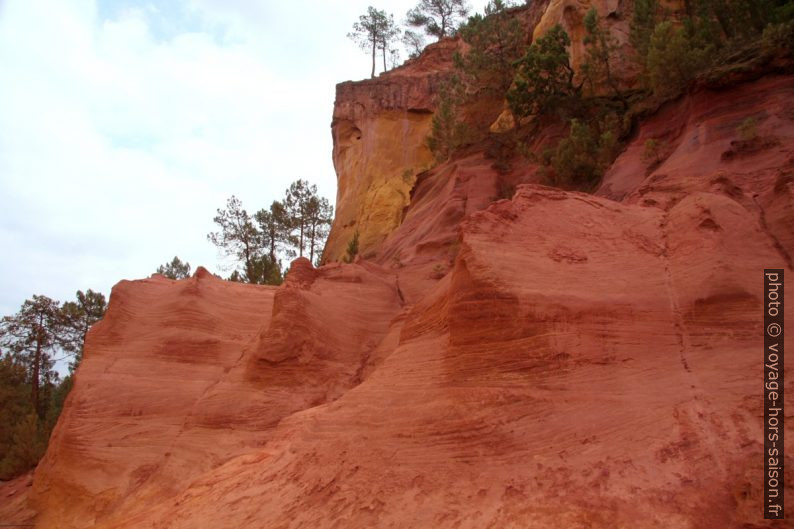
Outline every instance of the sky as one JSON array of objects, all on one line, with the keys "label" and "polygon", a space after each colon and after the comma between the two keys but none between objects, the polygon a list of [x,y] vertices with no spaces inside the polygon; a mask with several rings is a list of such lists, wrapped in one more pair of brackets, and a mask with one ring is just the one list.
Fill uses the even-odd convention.
[{"label": "sky", "polygon": [[[39,293],[62,301],[73,299],[76,291],[90,288],[109,295],[112,285],[123,279],[145,278],[174,256],[228,276],[228,267],[205,237],[213,229],[212,216],[235,194],[250,213],[282,198],[289,183],[301,178],[317,185],[319,194],[335,201],[336,179],[332,163],[330,126],[336,82],[366,78],[370,71],[370,57],[346,36],[353,24],[373,0],[151,0],[0,0],[0,305],[0,315],[14,314],[25,299]],[[417,0],[388,0],[373,4],[401,19]],[[470,2],[473,9],[482,11],[484,1]]]}]

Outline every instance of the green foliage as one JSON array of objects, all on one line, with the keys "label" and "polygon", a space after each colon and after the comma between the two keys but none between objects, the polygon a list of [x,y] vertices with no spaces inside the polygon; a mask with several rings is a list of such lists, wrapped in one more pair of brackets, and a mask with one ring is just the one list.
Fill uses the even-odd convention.
[{"label": "green foliage", "polygon": [[102,319],[107,309],[107,304],[104,294],[88,289],[85,293],[79,289],[76,293],[76,301],[64,302],[61,310],[65,323],[67,345],[65,349],[74,355],[70,364],[70,372],[74,371],[82,358],[86,337],[89,330],[94,324]]},{"label": "green foliage", "polygon": [[644,144],[644,148],[642,157],[646,164],[650,167],[661,163],[664,152],[667,146],[666,141],[650,138]]},{"label": "green foliage", "polygon": [[468,142],[470,135],[468,128],[459,115],[462,98],[462,85],[457,77],[453,77],[442,86],[438,95],[437,109],[432,118],[431,131],[426,141],[428,146],[438,161],[444,161],[456,150]]},{"label": "green foliage", "polygon": [[171,262],[161,265],[157,268],[156,273],[160,274],[168,278],[176,280],[190,277],[191,267],[188,262],[182,262],[176,255]]},{"label": "green foliage", "polygon": [[12,316],[5,316],[0,323],[0,349],[10,355],[18,362],[25,366],[28,371],[28,379],[31,389],[30,399],[33,410],[43,417],[46,411],[46,393],[48,389],[57,378],[57,374],[54,370],[55,355],[65,349],[71,352],[73,345],[68,327],[60,307],[60,303],[46,296],[34,295],[32,299],[26,300],[18,313]]},{"label": "green foliage", "polygon": [[490,91],[502,98],[512,83],[515,72],[515,63],[524,53],[526,35],[523,27],[519,20],[508,13],[510,5],[500,0],[491,0],[485,8],[485,17],[479,14],[469,17],[468,22],[460,27],[459,33],[462,38],[471,47],[464,56],[456,56],[457,66],[471,79],[471,83],[481,90]]},{"label": "green foliage", "polygon": [[419,57],[426,44],[425,40],[423,35],[417,32],[409,30],[406,30],[403,34],[402,41],[409,54],[409,58],[412,59]]},{"label": "green foliage", "polygon": [[283,201],[273,201],[268,209],[263,209],[250,216],[234,195],[229,199],[225,210],[219,210],[214,220],[221,230],[208,234],[208,239],[220,249],[223,256],[235,259],[235,267],[228,279],[232,281],[260,284],[279,284],[284,280],[280,257],[303,256],[305,251],[313,262],[328,234],[333,215],[333,209],[328,200],[317,195],[317,187],[304,180],[296,180],[286,191]]},{"label": "green foliage", "polygon": [[283,202],[277,200],[272,202],[269,209],[261,209],[254,216],[260,231],[262,244],[273,263],[280,263],[277,255],[282,254],[289,258],[293,258],[297,253],[291,248],[298,243],[292,233],[293,229],[293,222]]},{"label": "green foliage", "polygon": [[31,467],[28,462],[19,459],[14,453],[15,438],[18,434],[18,424],[29,415],[35,415],[30,400],[31,387],[27,380],[27,370],[25,366],[10,355],[0,356],[0,479],[6,480],[24,472]]},{"label": "green foliage", "polygon": [[779,2],[772,0],[690,0],[693,5],[692,13],[687,22],[692,27],[708,36],[711,44],[718,44],[722,41],[741,40],[754,37],[761,33],[766,25],[775,21],[779,13],[778,8]]},{"label": "green foliage", "polygon": [[49,434],[42,425],[42,421],[36,413],[32,410],[15,422],[11,430],[11,441],[5,448],[4,455],[0,461],[0,479],[9,479],[19,475],[36,466],[45,451]]},{"label": "green foliage", "polygon": [[704,67],[712,48],[700,48],[695,46],[686,29],[681,27],[675,27],[671,21],[665,21],[656,25],[650,40],[647,58],[647,71],[651,86],[654,94],[663,98],[675,96],[692,81],[697,73]]},{"label": "green foliage", "polygon": [[630,26],[630,41],[637,54],[640,64],[644,66],[647,56],[651,38],[655,27],[660,18],[660,10],[658,0],[635,0],[632,20]]},{"label": "green foliage", "polygon": [[346,255],[344,259],[345,262],[350,263],[354,260],[355,256],[359,254],[359,233],[357,229],[353,236],[349,242],[346,251]]},{"label": "green foliage", "polygon": [[250,283],[255,284],[265,284],[276,285],[281,284],[282,280],[281,268],[278,262],[272,260],[268,254],[258,255],[252,262],[250,268],[242,272],[239,270],[234,270],[228,278],[229,281]]},{"label": "green foliage", "polygon": [[104,315],[106,304],[102,294],[89,290],[85,293],[78,291],[76,301],[62,304],[45,296],[34,295],[32,299],[25,301],[17,314],[4,317],[0,323],[0,479],[10,479],[34,467],[44,453],[50,433],[55,425],[72,384],[71,374],[60,382],[54,368],[57,355],[67,356],[73,355],[75,359],[69,367],[72,371],[81,357],[88,328]]},{"label": "green foliage", "polygon": [[262,256],[262,236],[255,226],[252,218],[243,207],[241,201],[232,195],[227,201],[226,209],[218,209],[213,221],[219,226],[220,230],[207,235],[208,240],[218,247],[223,257],[231,257],[241,264],[243,268],[237,277],[243,278],[245,282],[258,283],[262,276],[257,266]]},{"label": "green foliage", "polygon": [[554,169],[554,177],[553,184],[562,187],[592,188],[597,183],[612,160],[617,143],[615,135],[610,129],[599,134],[593,127],[574,118],[570,124],[570,135],[559,143],[554,154],[551,159],[551,164]]},{"label": "green foliage", "polygon": [[790,56],[794,55],[794,2],[791,2],[792,10],[791,19],[779,23],[771,24],[765,28],[762,34],[761,42],[766,49],[775,52],[781,51],[786,55]]},{"label": "green foliage", "polygon": [[485,7],[485,16],[475,14],[458,30],[462,38],[469,46],[466,53],[454,55],[456,71],[440,88],[437,98],[437,107],[432,120],[431,131],[427,139],[427,145],[433,153],[437,161],[445,161],[456,150],[474,140],[476,134],[465,122],[462,116],[462,110],[466,104],[486,96],[499,100],[503,98],[513,79],[515,70],[514,61],[523,53],[524,31],[519,21],[507,14],[508,4],[500,0],[493,0]]},{"label": "green foliage", "polygon": [[771,18],[774,23],[784,23],[794,21],[794,1],[788,0],[784,0],[779,2],[778,1],[778,6],[774,8],[773,14]]},{"label": "green foliage", "polygon": [[73,373],[63,378],[53,389],[51,393],[49,406],[43,422],[44,427],[48,437],[55,425],[63,409],[65,401],[73,386],[74,378]]},{"label": "green foliage", "polygon": [[391,66],[392,68],[396,66],[399,59],[399,51],[394,48],[394,44],[400,37],[402,32],[395,23],[393,15],[390,14],[382,19],[380,37],[377,46],[382,52],[383,64],[383,71],[390,69],[387,65],[387,55],[390,56]]},{"label": "green foliage", "polygon": [[546,34],[531,45],[524,56],[517,63],[517,70],[512,89],[506,94],[512,113],[518,117],[556,113],[566,119],[573,113],[580,99],[581,89],[573,84],[574,71],[570,64],[567,48],[570,44],[570,38],[559,24],[551,28]]},{"label": "green foliage", "polygon": [[467,14],[469,9],[464,0],[420,0],[417,6],[407,12],[406,19],[407,24],[413,27],[422,28],[426,33],[439,39],[453,34],[457,25]]},{"label": "green foliage", "polygon": [[284,204],[292,229],[296,232],[293,236],[298,248],[298,255],[303,257],[305,249],[309,251],[310,260],[313,260],[315,252],[325,238],[333,216],[333,211],[328,200],[318,197],[316,186],[300,179],[291,184],[285,195]]},{"label": "green foliage", "polygon": [[584,19],[584,24],[586,31],[584,42],[586,54],[585,60],[581,67],[583,76],[589,89],[590,95],[596,95],[605,86],[614,97],[622,101],[625,107],[626,103],[621,93],[617,79],[613,75],[610,64],[610,59],[619,47],[615,38],[602,25],[596,9],[591,7]]},{"label": "green foliage", "polygon": [[306,207],[307,225],[307,232],[309,252],[309,258],[311,262],[315,262],[315,255],[319,255],[322,242],[326,240],[328,235],[333,217],[333,208],[327,199],[314,195],[310,197]]},{"label": "green foliage", "polygon": [[783,23],[789,10],[794,17],[793,3],[770,0],[690,0],[686,3],[687,15],[680,25],[671,20],[665,20],[656,0],[638,0],[635,4],[630,36],[639,58],[645,68],[646,86],[657,98],[664,99],[677,96],[697,76],[706,73],[708,78],[720,77],[720,72],[738,72],[751,68],[762,60],[764,55],[757,47],[758,37],[767,49],[790,50],[794,31],[786,31],[779,24]]}]

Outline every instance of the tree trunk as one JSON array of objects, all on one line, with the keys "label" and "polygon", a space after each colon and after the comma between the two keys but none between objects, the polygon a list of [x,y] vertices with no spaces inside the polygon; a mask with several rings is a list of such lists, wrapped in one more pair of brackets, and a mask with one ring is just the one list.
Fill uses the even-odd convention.
[{"label": "tree trunk", "polygon": [[[299,257],[303,257],[304,241],[305,222],[301,221],[300,230],[299,254]],[[374,71],[374,61],[373,63],[373,73]],[[374,73],[373,76],[374,78]]]},{"label": "tree trunk", "polygon": [[248,283],[254,284],[258,284],[259,280],[256,276],[256,263],[254,257],[253,250],[250,245],[246,244],[245,249],[245,260],[246,272]]},{"label": "tree trunk", "polygon": [[269,232],[270,240],[270,246],[269,251],[270,257],[273,263],[276,264],[276,239],[277,235],[274,229],[271,228]]},{"label": "tree trunk", "polygon": [[32,379],[31,381],[32,393],[31,395],[33,408],[38,415],[39,411],[39,388],[40,368],[42,352],[42,340],[43,340],[41,328],[43,324],[43,318],[40,314],[39,319],[39,327],[36,333],[36,348],[34,356]]},{"label": "tree trunk", "polygon": [[314,257],[313,259],[314,253],[316,233],[316,227],[315,229],[316,224],[313,222],[311,227],[310,238],[310,260],[314,265]]},{"label": "tree trunk", "polygon": [[383,52],[383,70],[384,72],[387,71],[386,56],[386,46],[384,41]]},{"label": "tree trunk", "polygon": [[376,44],[377,40],[373,39],[372,46],[372,65],[371,78],[374,78],[375,76],[376,53]]}]

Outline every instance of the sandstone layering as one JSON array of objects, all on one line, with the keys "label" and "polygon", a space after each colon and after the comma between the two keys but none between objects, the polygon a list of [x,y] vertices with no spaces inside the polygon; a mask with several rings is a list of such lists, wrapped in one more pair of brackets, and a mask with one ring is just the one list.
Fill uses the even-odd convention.
[{"label": "sandstone layering", "polygon": [[[351,264],[332,262],[315,270],[305,258],[293,262],[287,283],[279,288],[227,283],[202,270],[186,281],[153,278],[116,285],[106,318],[91,330],[73,390],[30,488],[23,479],[2,487],[1,517],[43,528],[366,528],[772,528],[792,526],[762,519],[762,269],[792,269],[794,250],[794,76],[770,74],[721,91],[700,86],[643,122],[594,195],[539,186],[534,165],[520,162],[500,173],[484,151],[471,150],[437,166],[423,144],[434,108],[433,93],[457,41],[444,41],[416,61],[378,79],[338,85],[334,117],[334,160],[339,176],[338,210],[325,259],[337,262],[357,229],[365,252]],[[537,24],[587,9],[586,3],[551,1],[524,15]],[[646,139],[664,140],[664,155],[651,164],[642,156]],[[756,139],[738,139],[735,128],[750,116],[759,123]],[[792,408],[794,374],[787,370],[787,405]],[[788,422],[786,452],[793,453],[794,434]],[[791,495],[794,462],[788,457],[787,484]],[[598,9],[620,10],[620,2],[603,2]]]}]

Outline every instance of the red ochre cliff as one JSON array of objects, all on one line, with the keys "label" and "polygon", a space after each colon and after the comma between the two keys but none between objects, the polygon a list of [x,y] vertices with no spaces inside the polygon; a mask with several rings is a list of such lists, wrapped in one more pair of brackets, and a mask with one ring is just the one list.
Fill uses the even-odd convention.
[{"label": "red ochre cliff", "polygon": [[[794,252],[794,76],[771,74],[722,90],[697,87],[644,121],[593,195],[538,186],[535,166],[520,162],[503,175],[485,153],[473,149],[437,166],[421,145],[432,115],[434,82],[456,42],[447,41],[401,69],[374,80],[339,85],[334,117],[334,159],[340,179],[338,213],[325,258],[338,259],[356,228],[366,250],[353,264],[332,263],[315,270],[305,259],[293,263],[287,284],[277,288],[222,282],[201,269],[192,279],[123,281],[114,288],[107,317],[90,331],[84,359],[46,454],[28,488],[24,479],[2,486],[0,514],[16,523],[32,520],[40,528],[535,528],[551,529],[774,528],[791,526],[762,519],[762,269],[791,269]],[[651,167],[642,155],[646,139],[664,140],[665,151]],[[757,137],[740,141],[735,128],[750,116],[757,121]],[[788,425],[786,452],[793,453],[794,433]],[[789,408],[794,374],[787,370]],[[790,497],[794,476],[789,469],[786,478]]]}]

